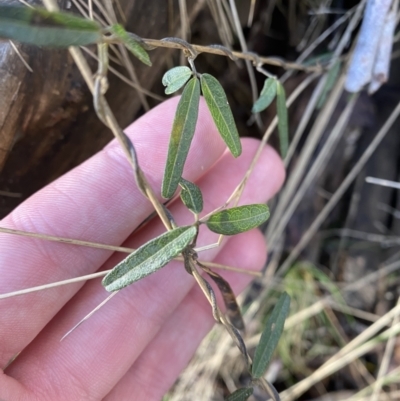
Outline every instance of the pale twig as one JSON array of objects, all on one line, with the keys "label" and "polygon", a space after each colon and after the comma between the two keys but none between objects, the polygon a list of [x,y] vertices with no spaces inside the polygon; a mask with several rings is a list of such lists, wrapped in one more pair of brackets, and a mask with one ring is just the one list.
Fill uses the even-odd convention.
[{"label": "pale twig", "polygon": [[[285,211],[292,199],[299,183],[301,180],[305,170],[309,164],[311,158],[329,120],[342,92],[343,84],[343,77],[341,87],[335,86],[330,95],[322,110],[319,114],[307,138],[307,140],[296,164],[296,167],[288,178],[287,182],[280,195],[279,202],[269,223],[267,231],[267,238],[271,236],[282,215]],[[296,130],[295,137],[300,138],[304,132],[316,107],[323,90],[325,88],[327,77],[327,72],[319,82],[312,95],[309,101]],[[332,67],[335,59],[341,55],[350,38],[351,33],[356,27],[361,16],[362,9],[361,2],[341,38],[340,42],[335,50],[330,67]],[[294,147],[291,146],[292,153],[288,153],[284,165],[288,165],[290,159],[294,153]]]},{"label": "pale twig", "polygon": [[181,25],[181,29],[182,39],[188,41],[190,36],[190,22],[188,16],[186,0],[179,0],[179,6]]},{"label": "pale twig", "polygon": [[[105,250],[127,253],[132,253],[137,249],[118,246],[115,246],[92,242],[66,238],[43,234],[34,233],[6,228],[0,227],[0,232],[5,233],[29,237],[39,239],[74,245],[90,247]],[[2,294],[0,294],[0,299],[4,299],[7,298],[44,290],[83,281],[94,279],[102,276],[108,273],[111,270],[108,270],[74,278],[34,287]],[[261,277],[262,273],[258,271],[247,270],[236,267],[200,260],[201,263],[210,268],[214,268],[249,275],[256,277]],[[183,262],[183,257],[179,256],[174,259]]]},{"label": "pale twig", "polygon": [[247,27],[251,27],[251,26],[253,22],[254,13],[256,4],[256,0],[251,0],[249,12],[247,24]]},{"label": "pale twig", "polygon": [[33,5],[28,3],[27,1],[23,0],[18,0],[20,3],[30,8],[34,8]]},{"label": "pale twig", "polygon": [[[90,10],[87,3],[85,1],[81,0],[72,0],[72,1],[74,5],[80,13],[83,16],[88,19],[90,18]],[[96,21],[100,23],[104,27],[108,25],[108,21],[104,19],[96,12],[92,12],[93,16]]]},{"label": "pale twig", "polygon": [[88,0],[89,16],[90,19],[93,20],[93,0]]},{"label": "pale twig", "polygon": [[369,176],[365,178],[365,180],[367,183],[374,184],[386,187],[388,187],[396,189],[400,189],[400,183],[398,182],[393,181],[379,178],[371,177]]},{"label": "pale twig", "polygon": [[112,270],[106,270],[108,271],[103,271],[83,276],[73,278],[52,283],[42,285],[21,290],[11,292],[3,294],[0,294],[0,299],[4,299],[9,298],[16,296],[25,295],[31,293],[45,290],[71,284],[89,280],[95,279],[99,277],[102,277]]},{"label": "pale twig", "polygon": [[[95,279],[103,276],[112,270],[107,270],[83,276],[73,278],[52,283],[42,285],[21,290],[13,291],[8,293],[0,294],[0,299],[4,299],[16,296],[25,295],[31,293],[58,287],[84,281]],[[231,266],[224,265],[217,263],[198,260],[202,264],[210,268],[220,269],[221,270],[230,271],[242,274],[250,275],[254,277],[261,277],[262,273],[258,271],[247,270]],[[184,257],[180,256],[174,259],[178,261],[183,262],[183,258]]]},{"label": "pale twig", "polygon": [[[186,0],[179,0],[179,11],[180,15],[181,31],[181,38],[186,41],[188,41],[190,36],[190,25],[188,17]],[[185,60],[185,56],[182,52],[181,55],[181,59],[180,61],[183,66]]]},{"label": "pale twig", "polygon": [[30,67],[28,63],[24,58],[21,53],[12,40],[9,40],[9,42],[11,46],[18,56],[24,65],[28,70],[29,72],[33,73],[33,69]]},{"label": "pale twig", "polygon": [[135,249],[123,247],[104,244],[87,241],[80,240],[61,237],[24,231],[20,230],[10,229],[11,228],[0,227],[0,232],[2,233],[13,234],[21,236],[36,238],[38,239],[51,241],[69,244],[89,247],[117,252],[132,253]]},{"label": "pale twig", "polygon": [[[186,262],[193,276],[201,289],[211,305],[213,310],[213,314],[216,321],[221,323],[228,332],[244,358],[248,369],[250,369],[252,361],[247,352],[247,349],[241,336],[237,329],[229,322],[224,313],[219,309],[215,299],[215,295],[211,287],[205,279],[198,272],[192,260],[187,260]],[[279,401],[279,396],[274,387],[268,382],[263,377],[256,381],[269,394],[272,400]]]},{"label": "pale twig", "polygon": [[363,310],[351,307],[347,305],[336,302],[332,299],[329,305],[333,310],[339,311],[345,314],[362,319],[366,321],[374,322],[378,320],[380,316]]},{"label": "pale twig", "polygon": [[116,291],[110,294],[107,298],[98,305],[89,313],[72,328],[62,337],[60,341],[62,341],[70,334],[76,329],[83,323],[87,320],[97,311],[103,306],[120,291]]},{"label": "pale twig", "polygon": [[[309,45],[307,47],[302,53],[296,60],[297,63],[301,63],[305,61],[308,56],[310,56],[317,46],[322,42],[341,25],[348,19],[349,19],[351,15],[358,6],[356,6],[346,12],[343,16],[338,19],[321,34]],[[280,79],[282,83],[286,81],[293,73],[293,71],[288,70]]]},{"label": "pale twig", "polygon": [[[300,202],[312,183],[325,168],[329,161],[329,157],[332,153],[345,131],[345,128],[348,122],[358,97],[357,95],[354,95],[347,104],[333,128],[329,137],[323,146],[311,168],[303,179],[294,197],[280,218],[278,223],[268,238],[268,243],[272,250],[273,249],[277,240],[283,232],[286,226]],[[337,84],[338,91],[337,96],[339,97],[341,93],[344,80],[343,74],[341,80]],[[325,123],[320,129],[323,130],[325,127]],[[332,108],[329,112],[333,112]],[[333,106],[337,103],[335,102]]]},{"label": "pale twig", "polygon": [[[124,82],[133,88],[139,91],[141,91],[146,95],[150,97],[159,101],[163,101],[167,99],[154,93],[136,84],[128,78],[126,77],[110,65],[108,68],[111,73],[112,73],[119,78]],[[85,52],[91,57],[98,61],[99,60],[96,54],[89,49],[85,47],[82,47],[82,50]]]},{"label": "pale twig", "polygon": [[[117,56],[127,71],[132,82],[137,86],[138,94],[139,99],[145,111],[148,111],[150,108],[147,100],[144,95],[144,91],[141,86],[137,77],[135,69],[129,57],[128,52],[126,48],[123,44],[117,44],[119,51],[116,51]],[[118,24],[118,22],[113,6],[112,1],[108,0],[105,1],[105,8],[99,0],[95,0],[95,4],[101,11],[104,16],[107,20],[110,25]]]},{"label": "pale twig", "polygon": [[[333,307],[336,305],[343,308],[344,313],[347,309],[351,315],[353,309],[347,306],[335,303],[334,297],[332,295],[328,295],[306,308],[305,308],[286,319],[285,324],[285,330],[291,329],[297,326],[302,322],[309,319],[314,316],[323,311],[325,307],[329,306]],[[340,290],[344,292],[356,291],[362,288],[366,285],[399,270],[400,268],[400,261],[395,262],[387,265],[379,266],[377,270],[370,274],[355,282],[348,284]],[[248,347],[256,346],[260,338],[259,333],[247,341]],[[370,320],[375,322],[379,320],[380,316],[375,319],[372,315]],[[255,310],[251,313],[254,317],[257,308],[250,307]],[[265,299],[265,294],[261,293],[259,298]],[[271,282],[274,286],[276,283],[276,279]]]},{"label": "pale twig", "polygon": [[[385,349],[376,379],[377,383],[374,387],[373,393],[371,397],[371,401],[378,401],[383,383],[381,379],[383,379],[387,373],[394,349],[396,340],[395,336],[388,339]],[[392,326],[395,326],[399,321],[399,315],[396,315],[393,319]],[[400,305],[400,298],[398,298],[397,305]]]},{"label": "pale twig", "polygon": [[[228,204],[235,198],[237,203],[251,174],[255,167],[261,154],[265,147],[265,146],[271,135],[277,126],[278,122],[277,116],[276,115],[265,132],[261,141],[253,158],[251,163],[242,180],[238,186],[227,201],[223,207],[224,207]],[[289,108],[301,93],[306,89],[308,85],[316,79],[320,75],[316,73],[309,76],[299,85],[288,98],[286,102],[286,107]]]},{"label": "pale twig", "polygon": [[[351,229],[347,228],[342,229],[333,229],[322,231],[320,233],[322,238],[327,238],[335,235],[339,235],[343,237],[348,237],[364,241],[372,242],[377,243],[385,247],[395,246],[400,244],[400,236],[391,236],[379,234],[365,232]],[[383,209],[379,208],[381,210],[388,211]]]},{"label": "pale twig", "polygon": [[17,198],[23,197],[21,193],[17,193],[13,192],[0,190],[0,196],[10,197]]},{"label": "pale twig", "polygon": [[[236,30],[237,35],[239,40],[242,51],[245,53],[248,51],[247,44],[242,30],[239,16],[237,10],[235,0],[229,0],[230,7],[234,22]],[[246,67],[249,77],[251,89],[253,105],[257,101],[258,95],[257,83],[256,80],[254,70],[250,61],[249,60],[245,60]],[[263,125],[259,112],[254,115],[258,128],[262,129]],[[258,63],[256,60],[256,64],[258,67]]]},{"label": "pale twig", "polygon": [[207,3],[216,26],[219,34],[220,39],[224,46],[230,48],[233,41],[232,31],[231,30],[221,2],[221,0],[207,0]]},{"label": "pale twig", "polygon": [[[278,58],[270,57],[265,57],[259,56],[254,53],[245,53],[236,51],[232,51],[233,56],[239,59],[248,60],[254,63],[260,62],[262,64],[272,65],[284,68],[285,69],[292,69],[310,72],[321,72],[325,69],[319,65],[315,66],[306,66],[299,64],[286,61]],[[171,48],[185,50],[184,46],[176,42],[169,42],[161,40],[142,38],[144,44],[151,48]],[[225,52],[217,48],[206,46],[191,44],[192,48],[199,54],[204,53],[226,56]]]},{"label": "pale twig", "polygon": [[280,269],[281,275],[286,271],[315,234],[325,219],[354,180],[362,169],[380,143],[386,135],[400,114],[400,103],[398,103],[382,127],[376,135],[366,150],[331,198],[303,236],[282,265]]},{"label": "pale twig", "polygon": [[[392,383],[398,383],[400,379],[400,367],[397,367],[387,375],[376,380],[373,384],[366,387],[350,397],[345,399],[345,401],[359,401],[363,400],[367,401],[371,401],[371,397],[363,397],[367,394],[371,393],[371,391],[375,391],[376,387],[380,387],[380,388],[384,385],[388,385]],[[381,397],[379,401],[383,401],[398,400],[400,395],[400,391],[388,393],[381,394]],[[395,393],[397,393],[397,395],[390,396]]]},{"label": "pale twig", "polygon": [[[361,336],[368,337],[364,335],[370,328],[374,326],[394,310],[392,310],[371,326],[343,348],[335,355],[305,379],[289,388],[281,394],[281,401],[291,401],[296,399],[311,387],[326,377],[336,372],[354,360],[369,352],[382,342],[387,340],[392,337],[397,335],[400,331],[400,323],[388,329],[367,342],[363,343],[365,341],[359,339]],[[396,313],[400,313],[398,309]]]}]

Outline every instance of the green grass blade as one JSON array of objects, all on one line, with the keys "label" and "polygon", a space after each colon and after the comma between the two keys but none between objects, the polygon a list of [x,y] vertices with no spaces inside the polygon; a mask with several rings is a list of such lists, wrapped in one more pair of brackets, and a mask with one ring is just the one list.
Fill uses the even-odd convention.
[{"label": "green grass blade", "polygon": [[286,105],[286,97],[284,88],[279,81],[277,84],[277,107],[278,123],[278,127],[280,143],[280,147],[281,157],[285,158],[287,153],[288,147],[288,113]]},{"label": "green grass blade", "polygon": [[133,55],[146,65],[151,66],[152,64],[149,56],[147,52],[138,41],[126,31],[123,26],[119,24],[115,24],[110,27],[110,31],[118,38]]},{"label": "green grass blade", "polygon": [[100,42],[102,38],[100,27],[96,22],[66,13],[62,13],[50,12],[45,9],[0,5],[0,37],[14,40],[25,43],[32,44],[39,46],[57,47],[80,46]]},{"label": "green grass blade", "polygon": [[256,227],[265,222],[269,217],[269,211],[268,206],[261,204],[254,204],[250,205],[246,205],[220,211],[210,216],[206,223],[209,229],[214,232],[225,235],[233,235],[247,231]]},{"label": "green grass blade", "polygon": [[272,102],[275,99],[277,91],[277,83],[276,79],[272,78],[267,78],[264,83],[264,85],[259,97],[255,103],[254,104],[252,110],[253,113],[258,113],[266,109]]},{"label": "green grass blade", "polygon": [[179,66],[171,69],[167,71],[164,75],[162,79],[162,85],[166,86],[165,93],[167,94],[171,94],[175,92],[181,88],[188,80],[192,74],[192,70],[185,66]]},{"label": "green grass blade", "polygon": [[290,311],[290,298],[286,292],[284,292],[279,299],[267,321],[266,325],[260,339],[260,341],[256,348],[252,368],[252,377],[259,378],[263,376],[275,350],[283,331],[285,321]]},{"label": "green grass blade", "polygon": [[180,99],[173,124],[169,146],[167,159],[162,186],[162,196],[165,198],[171,198],[176,190],[182,175],[183,169],[195,130],[198,114],[200,95],[200,85],[197,78],[193,77],[188,83],[185,88]]},{"label": "green grass blade", "polygon": [[338,78],[338,76],[341,70],[341,66],[342,64],[341,60],[337,60],[334,64],[329,70],[325,85],[323,89],[317,104],[316,109],[320,110],[325,103],[329,93],[333,88]]},{"label": "green grass blade", "polygon": [[203,209],[203,199],[202,194],[200,189],[197,185],[186,180],[181,177],[179,184],[182,188],[180,195],[182,201],[186,207],[194,213],[200,213]]},{"label": "green grass blade", "polygon": [[242,150],[240,139],[236,126],[233,115],[231,110],[224,90],[216,78],[208,74],[202,74],[201,79],[201,86],[202,92],[217,128],[221,136],[235,158],[241,154]]},{"label": "green grass blade", "polygon": [[253,393],[253,387],[247,387],[245,388],[241,388],[237,390],[233,393],[229,395],[230,396],[224,400],[227,401],[246,401]]},{"label": "green grass blade", "polygon": [[116,266],[103,279],[102,284],[106,290],[110,292],[119,290],[153,273],[163,267],[181,252],[193,239],[198,229],[194,226],[183,226],[167,232],[143,245]]}]

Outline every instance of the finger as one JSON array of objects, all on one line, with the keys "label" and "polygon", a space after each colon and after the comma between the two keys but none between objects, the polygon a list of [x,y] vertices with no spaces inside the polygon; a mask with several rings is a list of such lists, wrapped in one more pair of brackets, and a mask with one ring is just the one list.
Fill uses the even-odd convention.
[{"label": "finger", "polygon": [[[59,339],[77,320],[77,316],[82,317],[105,297],[98,283],[89,283],[50,324],[32,344],[21,355],[10,368],[9,373],[22,381],[27,388],[46,383],[48,399],[54,398],[56,389],[48,389],[48,377],[56,368],[62,382],[63,394],[67,400],[76,397],[76,391],[84,388],[89,398],[100,399],[119,381],[192,287],[193,281],[177,263],[172,264],[153,275],[125,289],[87,323],[60,345]],[[241,179],[258,145],[256,141],[246,140],[243,145],[243,158],[239,163],[227,154],[199,183],[203,189],[205,199],[213,198],[212,202],[222,204]],[[243,199],[244,203],[263,202],[277,190],[278,182],[270,178],[276,174],[282,178],[282,168],[275,153],[268,148],[264,152]],[[41,370],[33,368],[39,359]],[[172,209],[179,212],[181,205],[177,205]],[[233,168],[236,164],[241,164],[241,168]],[[269,179],[260,174],[259,168]],[[257,190],[261,184],[262,190]],[[206,232],[204,240],[208,239]]]},{"label": "finger", "polygon": [[[189,362],[201,341],[215,323],[212,316],[211,307],[198,287],[194,287],[176,309],[159,331],[154,339],[141,354],[134,364],[103,401],[115,401],[124,399],[153,401],[160,400],[173,384],[181,371]],[[216,262],[253,270],[260,269],[265,264],[266,252],[264,238],[257,229],[250,232],[235,236],[216,258]],[[225,273],[224,275],[236,293],[240,292],[250,280],[248,277],[233,273]],[[243,243],[247,244],[245,249]]]},{"label": "finger", "polygon": [[[106,149],[33,196],[2,221],[1,225],[5,227],[109,244],[119,245],[152,210],[150,202],[137,190],[130,166],[119,147],[114,142]],[[110,252],[7,235],[0,233],[0,246],[2,250],[0,257],[0,294],[11,291],[74,277],[95,271],[110,256]],[[25,347],[82,285],[74,284],[10,299],[0,300],[0,366],[4,366],[11,357]],[[177,99],[173,99],[154,109],[132,125],[127,131],[137,147],[138,156],[145,173],[156,190],[160,188],[170,132]],[[201,101],[197,127],[185,172],[187,178],[194,181],[207,171],[221,155],[225,147],[214,127],[211,117]]]}]

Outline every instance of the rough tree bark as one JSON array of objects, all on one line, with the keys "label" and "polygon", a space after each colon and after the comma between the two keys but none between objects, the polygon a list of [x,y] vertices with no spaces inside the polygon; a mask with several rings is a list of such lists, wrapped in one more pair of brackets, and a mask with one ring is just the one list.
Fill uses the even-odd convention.
[{"label": "rough tree bark", "polygon": [[[0,196],[0,217],[6,215],[20,202],[41,187],[83,161],[103,147],[112,137],[111,132],[100,123],[93,110],[91,95],[67,50],[58,50],[46,49],[15,43],[16,47],[34,72],[28,71],[8,40],[0,41],[0,190],[21,193],[21,198],[15,198]],[[127,21],[126,29],[144,37],[162,38],[168,36],[177,36],[180,31],[178,1],[138,0],[119,0]],[[109,73],[110,88],[106,96],[122,128],[131,123],[142,109],[142,103],[137,91]],[[168,52],[164,49],[152,51],[150,55],[154,66],[149,68],[134,59],[133,62],[140,86],[150,90],[162,72]],[[203,1],[188,3],[188,14],[193,19]],[[58,3],[63,10],[70,2],[63,0]],[[5,0],[10,4],[21,4],[17,1]],[[30,4],[39,4],[39,1],[31,0]],[[90,60],[94,72],[96,65]],[[121,68],[120,72],[127,76],[126,72]]]}]

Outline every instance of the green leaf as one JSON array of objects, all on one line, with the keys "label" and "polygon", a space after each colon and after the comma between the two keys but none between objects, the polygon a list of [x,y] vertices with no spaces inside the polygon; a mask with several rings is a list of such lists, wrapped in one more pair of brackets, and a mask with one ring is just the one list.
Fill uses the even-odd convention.
[{"label": "green leaf", "polygon": [[253,394],[253,387],[248,387],[244,388],[241,388],[237,390],[233,393],[229,395],[229,397],[224,401],[244,401],[248,399],[249,396]]},{"label": "green leaf", "polygon": [[39,46],[57,47],[80,46],[100,42],[102,38],[100,27],[96,22],[66,13],[49,12],[46,9],[0,5],[0,37],[14,40],[25,43],[32,44]]},{"label": "green leaf", "polygon": [[240,139],[232,113],[224,90],[216,78],[215,78],[209,74],[202,74],[201,79],[201,86],[202,92],[217,128],[221,136],[235,158],[241,154],[242,150]]},{"label": "green leaf", "polygon": [[338,59],[330,69],[328,73],[324,88],[323,89],[319,99],[316,107],[317,109],[321,109],[325,102],[328,94],[333,88],[337,80],[339,74],[341,70],[341,66],[342,62]]},{"label": "green leaf", "polygon": [[210,216],[206,223],[209,229],[214,232],[225,235],[232,235],[244,232],[254,228],[265,222],[269,217],[269,210],[267,206],[263,204],[253,204],[233,208],[220,211]]},{"label": "green leaf", "polygon": [[203,208],[203,199],[201,191],[199,187],[193,183],[181,178],[179,184],[182,188],[180,195],[182,201],[186,207],[194,213],[200,213]]},{"label": "green leaf", "polygon": [[260,341],[256,348],[252,368],[252,377],[259,378],[263,376],[279,341],[284,328],[284,324],[290,310],[290,298],[286,292],[284,292],[279,299],[267,321],[265,328],[261,336]]},{"label": "green leaf", "polygon": [[197,78],[193,77],[186,86],[179,101],[174,121],[170,140],[166,165],[162,186],[162,196],[165,198],[171,198],[176,190],[182,175],[183,168],[185,163],[190,146],[195,130],[198,114],[200,95],[200,85]]},{"label": "green leaf", "polygon": [[131,53],[142,62],[150,67],[152,64],[150,58],[148,54],[141,44],[131,35],[125,30],[123,26],[119,24],[115,24],[110,27],[110,30],[116,37],[122,41],[122,42]]},{"label": "green leaf", "polygon": [[280,145],[281,157],[285,158],[287,153],[288,147],[288,114],[286,104],[286,98],[285,91],[281,83],[279,81],[277,84],[277,104],[278,124],[278,128],[280,141]]},{"label": "green leaf", "polygon": [[255,103],[254,104],[252,110],[253,113],[258,113],[266,109],[272,102],[276,96],[277,90],[277,83],[276,79],[272,78],[267,78],[264,83],[264,85],[259,97]]},{"label": "green leaf", "polygon": [[186,66],[179,66],[171,69],[167,71],[164,75],[162,79],[162,85],[166,86],[165,93],[167,94],[171,94],[175,92],[181,88],[188,80],[192,74],[192,70]]},{"label": "green leaf", "polygon": [[167,232],[148,242],[139,248],[116,266],[103,279],[102,284],[106,290],[110,292],[119,290],[141,279],[158,270],[164,266],[180,253],[193,239],[198,229],[194,226],[183,226]]}]

